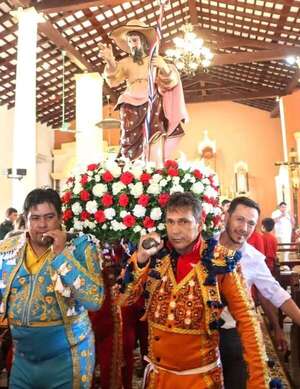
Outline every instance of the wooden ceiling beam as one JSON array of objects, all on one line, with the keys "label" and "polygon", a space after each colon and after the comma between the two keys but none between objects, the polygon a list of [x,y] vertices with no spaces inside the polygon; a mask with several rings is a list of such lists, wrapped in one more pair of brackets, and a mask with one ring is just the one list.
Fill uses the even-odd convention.
[{"label": "wooden ceiling beam", "polygon": [[191,24],[193,25],[197,25],[198,23],[197,5],[197,1],[195,0],[188,0],[188,4],[189,12],[191,20]]},{"label": "wooden ceiling beam", "polygon": [[244,52],[228,54],[218,54],[214,56],[211,66],[220,66],[236,64],[244,63],[261,62],[276,60],[283,59],[289,56],[300,56],[300,47],[283,47],[275,50],[262,50],[251,52]]},{"label": "wooden ceiling beam", "polygon": [[213,102],[216,101],[234,101],[239,102],[245,100],[270,98],[280,96],[283,94],[278,94],[278,90],[270,89],[270,91],[260,92],[248,92],[236,94],[231,93],[225,94],[219,94],[202,96],[200,95],[186,96],[186,102],[189,103]]},{"label": "wooden ceiling beam", "polygon": [[76,11],[86,9],[97,6],[97,7],[104,6],[109,7],[113,7],[121,4],[127,1],[115,0],[102,0],[98,1],[80,0],[63,0],[65,1],[57,0],[45,0],[41,2],[36,1],[32,2],[37,11],[42,12],[46,14],[53,13],[59,13],[71,11]]}]

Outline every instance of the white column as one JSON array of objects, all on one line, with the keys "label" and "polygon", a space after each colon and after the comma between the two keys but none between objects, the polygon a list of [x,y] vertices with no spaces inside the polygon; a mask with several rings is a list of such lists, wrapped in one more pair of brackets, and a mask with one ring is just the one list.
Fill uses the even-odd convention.
[{"label": "white column", "polygon": [[20,180],[16,179],[12,179],[12,203],[17,209],[21,210],[24,199],[29,191],[36,187],[36,84],[36,63],[37,31],[38,15],[34,8],[23,9],[19,8],[16,14],[18,21],[18,33],[17,56],[15,103],[15,113],[13,135],[13,175],[15,175],[17,169],[26,169],[28,173]]},{"label": "white column", "polygon": [[284,161],[287,162],[288,162],[288,149],[287,145],[286,126],[285,120],[284,107],[283,98],[281,97],[280,96],[279,103],[280,118],[281,126],[282,139],[283,153]]},{"label": "white column", "polygon": [[78,166],[83,166],[92,163],[97,163],[103,159],[103,135],[102,130],[95,125],[102,119],[102,96],[103,78],[97,73],[83,73],[75,76],[76,82],[76,158]]}]

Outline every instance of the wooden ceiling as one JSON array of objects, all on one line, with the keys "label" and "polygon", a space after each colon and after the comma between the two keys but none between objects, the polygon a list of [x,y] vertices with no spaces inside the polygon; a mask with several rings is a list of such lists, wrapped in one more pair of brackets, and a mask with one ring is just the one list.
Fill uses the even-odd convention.
[{"label": "wooden ceiling", "polygon": [[[230,100],[271,112],[276,115],[276,97],[288,94],[298,87],[299,71],[296,65],[288,65],[284,59],[290,55],[300,55],[300,0],[282,0],[267,1],[261,0],[171,0],[170,5],[166,8],[163,23],[163,36],[161,52],[173,45],[172,39],[179,34],[179,29],[184,22],[192,23],[198,35],[205,39],[205,45],[209,46],[215,54],[212,65],[206,73],[200,72],[193,77],[182,77],[186,103]],[[34,6],[38,12],[42,12],[47,22],[39,24],[38,32],[37,79],[37,120],[57,129],[62,123],[62,50],[66,51],[65,78],[65,120],[70,121],[75,119],[75,84],[74,75],[84,71],[101,72],[104,65],[98,54],[98,43],[112,43],[108,35],[117,25],[126,24],[128,20],[138,18],[150,25],[156,26],[159,10],[158,1],[135,1],[129,2],[114,0],[91,1],[83,0],[0,0],[0,105],[6,105],[9,109],[14,107],[15,95],[17,23],[10,11],[17,8]],[[106,87],[104,94],[118,95],[124,86],[111,91]],[[115,46],[114,52],[118,60],[126,55]]]}]

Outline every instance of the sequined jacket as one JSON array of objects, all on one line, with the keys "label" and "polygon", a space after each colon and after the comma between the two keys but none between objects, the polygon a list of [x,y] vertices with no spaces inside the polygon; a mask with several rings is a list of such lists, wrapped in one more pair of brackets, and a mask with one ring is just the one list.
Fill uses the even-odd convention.
[{"label": "sequined jacket", "polygon": [[132,277],[130,282],[126,284],[125,291],[120,297],[120,304],[132,304],[145,289],[148,300],[146,313],[149,325],[149,356],[153,363],[164,371],[185,371],[209,365],[218,359],[218,345],[219,337],[218,330],[220,314],[222,310],[221,296],[225,298],[231,312],[237,321],[239,330],[244,348],[244,357],[248,367],[249,376],[247,388],[256,389],[268,388],[268,375],[261,333],[252,301],[249,296],[239,269],[231,269],[226,258],[232,257],[228,250],[218,245],[214,252],[211,263],[214,264],[215,274],[215,284],[211,278],[209,266],[200,260],[178,284],[173,273],[169,254],[156,263],[154,271],[148,267],[141,269],[137,266],[137,258],[135,253],[131,258]]},{"label": "sequined jacket", "polygon": [[[89,237],[85,235],[80,236],[68,243],[62,253],[47,260],[43,264],[37,274],[30,274],[26,268],[25,263],[26,234],[2,241],[0,245],[0,296],[1,300],[0,311],[0,320],[8,318],[9,322],[18,326],[44,326],[62,324],[71,329],[72,323],[84,320],[88,321],[87,310],[98,310],[101,306],[104,293],[99,259],[95,245]],[[75,344],[79,340],[73,339],[70,332],[71,344]]]}]

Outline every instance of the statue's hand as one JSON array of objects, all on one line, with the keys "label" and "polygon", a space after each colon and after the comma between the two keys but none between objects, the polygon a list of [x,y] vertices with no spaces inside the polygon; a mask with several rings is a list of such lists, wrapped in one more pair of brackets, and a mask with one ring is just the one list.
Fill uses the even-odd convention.
[{"label": "statue's hand", "polygon": [[114,65],[115,63],[115,58],[113,54],[112,47],[111,45],[101,44],[99,44],[99,53],[105,62],[111,65]]},{"label": "statue's hand", "polygon": [[156,67],[167,75],[170,73],[170,69],[168,65],[162,56],[154,56],[152,59],[151,64]]}]

